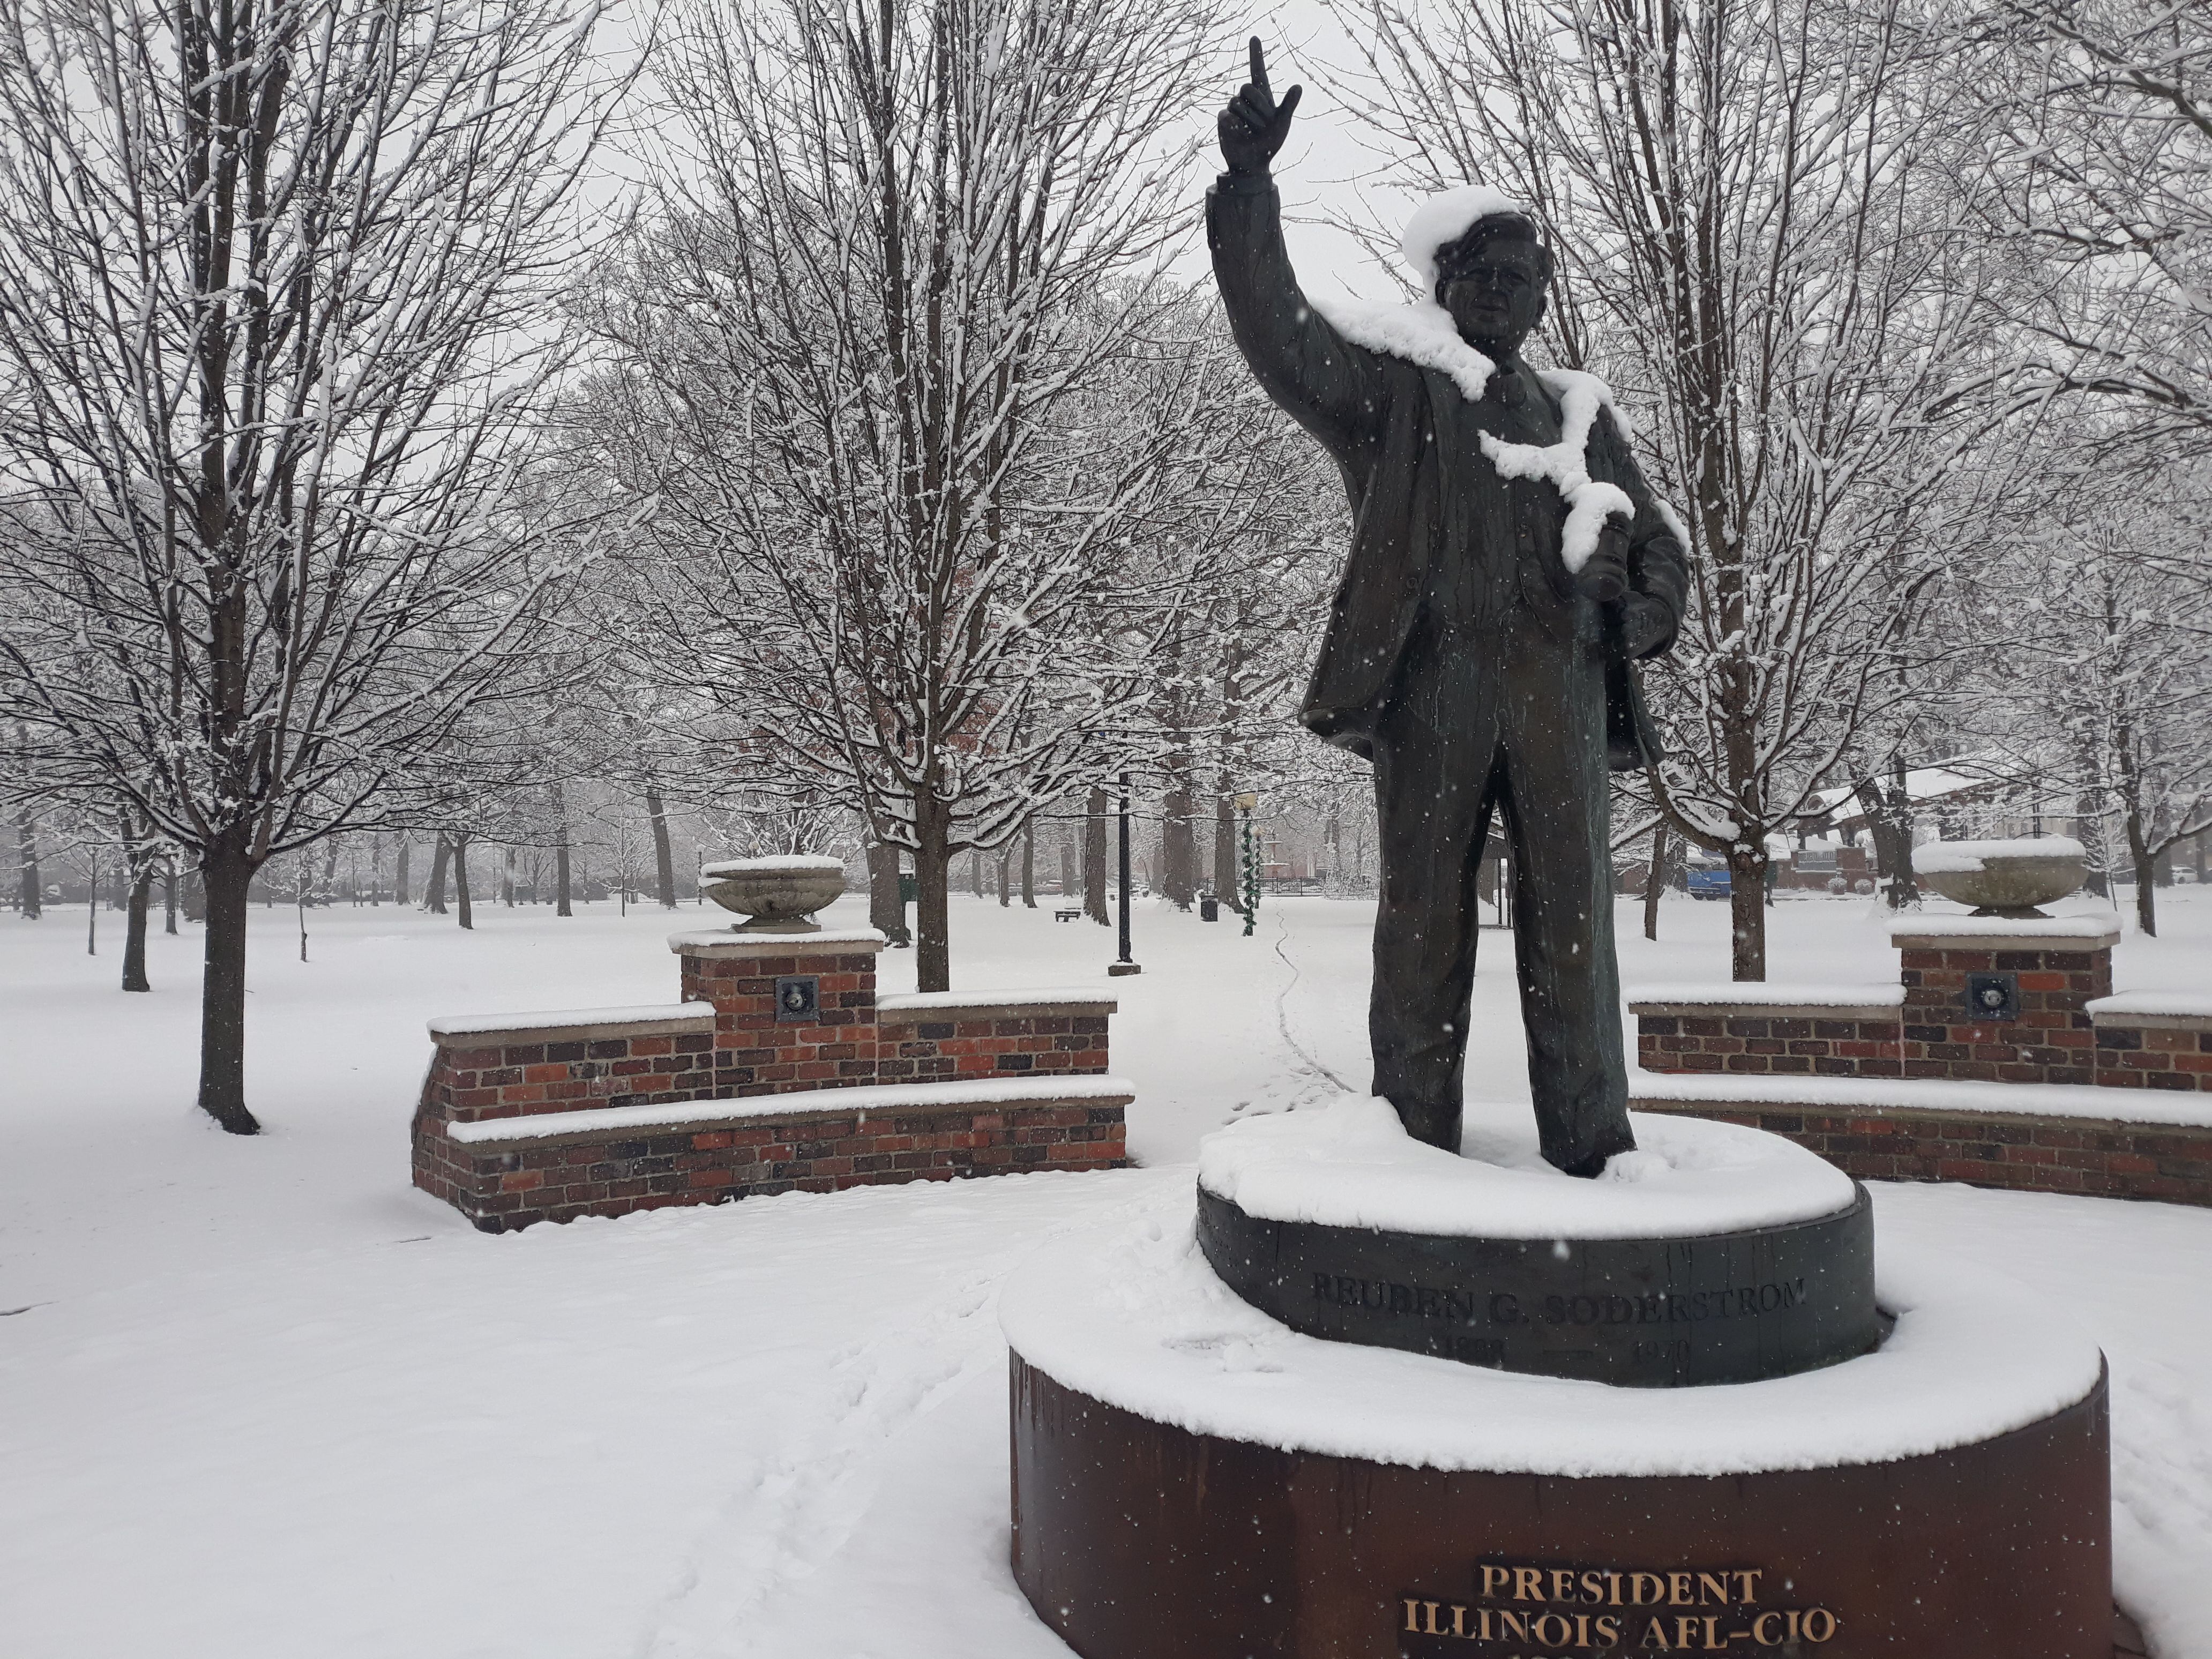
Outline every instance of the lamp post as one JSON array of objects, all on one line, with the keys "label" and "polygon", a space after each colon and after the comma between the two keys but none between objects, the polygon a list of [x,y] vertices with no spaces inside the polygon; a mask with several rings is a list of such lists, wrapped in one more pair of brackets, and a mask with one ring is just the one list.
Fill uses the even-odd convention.
[{"label": "lamp post", "polygon": [[1107,969],[1110,977],[1141,974],[1141,966],[1132,959],[1130,895],[1132,865],[1130,838],[1130,775],[1125,769],[1119,777],[1119,817],[1118,837],[1119,894],[1118,912],[1119,958]]},{"label": "lamp post", "polygon": [[1255,930],[1255,914],[1259,894],[1259,871],[1256,860],[1252,824],[1252,815],[1259,799],[1255,792],[1244,792],[1236,797],[1236,805],[1241,816],[1241,883],[1244,916],[1243,936],[1252,937]]}]

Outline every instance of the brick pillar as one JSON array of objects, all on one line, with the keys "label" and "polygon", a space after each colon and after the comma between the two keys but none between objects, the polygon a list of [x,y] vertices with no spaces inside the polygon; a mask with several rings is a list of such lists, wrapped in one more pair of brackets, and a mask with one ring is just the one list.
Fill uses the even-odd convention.
[{"label": "brick pillar", "polygon": [[682,1000],[710,1002],[715,1009],[714,1086],[718,1096],[743,1097],[877,1083],[878,1036],[875,960],[885,940],[873,929],[750,934],[726,929],[672,935],[670,947],[681,959]]},{"label": "brick pillar", "polygon": [[[2086,1005],[2112,994],[2112,948],[2118,938],[2116,917],[2109,927],[2100,918],[2009,919],[1939,916],[1891,924],[1892,942],[1901,952],[1903,1072],[1906,1078],[2086,1085],[2094,1081],[2096,1033]],[[1994,1015],[1972,998],[1976,988],[1993,986],[2008,995],[2007,1006]]]}]

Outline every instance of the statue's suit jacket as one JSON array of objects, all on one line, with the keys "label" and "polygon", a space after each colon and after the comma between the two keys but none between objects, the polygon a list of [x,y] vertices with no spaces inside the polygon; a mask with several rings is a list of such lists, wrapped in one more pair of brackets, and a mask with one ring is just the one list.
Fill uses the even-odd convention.
[{"label": "statue's suit jacket", "polygon": [[[1215,270],[1234,337],[1261,385],[1332,453],[1341,471],[1354,517],[1353,543],[1300,717],[1325,740],[1368,755],[1402,656],[1433,590],[1437,564],[1451,550],[1452,491],[1465,485],[1464,469],[1488,467],[1465,417],[1466,401],[1449,374],[1351,343],[1312,308],[1299,289],[1281,239],[1279,199],[1269,179],[1227,175],[1208,196],[1208,230]],[[1607,410],[1591,430],[1585,462],[1590,477],[1621,487],[1636,508],[1628,532],[1631,586],[1658,599],[1679,623],[1687,586],[1684,556]],[[1522,615],[1564,638],[1591,621],[1558,553],[1566,508],[1550,483],[1534,480],[1510,486],[1516,522],[1503,531],[1522,544],[1510,578],[1520,589]],[[1615,629],[1607,629],[1607,745],[1613,767],[1629,770],[1658,758],[1660,748]],[[1555,394],[1522,368],[1529,395],[1547,399],[1554,435],[1560,415]],[[1644,655],[1661,653],[1673,645],[1673,628]]]}]

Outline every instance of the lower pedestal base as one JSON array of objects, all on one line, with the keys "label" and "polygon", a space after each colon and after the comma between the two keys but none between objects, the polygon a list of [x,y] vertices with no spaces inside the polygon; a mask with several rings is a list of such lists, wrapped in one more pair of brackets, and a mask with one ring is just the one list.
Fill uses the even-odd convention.
[{"label": "lower pedestal base", "polygon": [[1899,1659],[2109,1659],[2113,1651],[2106,1388],[2043,1420],[1983,1442],[1883,1463],[1719,1476],[1572,1477],[1421,1468],[1279,1449],[1189,1431],[1107,1405],[1061,1385],[1016,1355],[1012,1362],[1015,1577],[1037,1613],[1085,1659],[1444,1659],[1684,1653]]},{"label": "lower pedestal base", "polygon": [[1798,1374],[1737,1384],[1656,1389],[1548,1378],[1298,1334],[1243,1302],[1206,1263],[1187,1209],[1056,1237],[1006,1280],[999,1307],[1012,1356],[1013,1572],[1036,1613],[1085,1659],[1640,1659],[1653,1654],[1847,1659],[2110,1659],[2114,1650],[2106,1380],[2097,1348],[2048,1303],[1902,1246],[1885,1249],[1875,1296],[1892,1328],[1874,1352]]}]

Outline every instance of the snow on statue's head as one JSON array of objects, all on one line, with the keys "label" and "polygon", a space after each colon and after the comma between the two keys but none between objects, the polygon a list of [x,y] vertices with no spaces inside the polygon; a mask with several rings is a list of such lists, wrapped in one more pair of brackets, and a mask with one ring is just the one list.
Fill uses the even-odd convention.
[{"label": "snow on statue's head", "polygon": [[[1432,294],[1438,280],[1438,253],[1453,244],[1478,242],[1493,235],[1504,235],[1543,246],[1534,219],[1522,204],[1488,185],[1474,185],[1438,192],[1425,199],[1408,218],[1400,243],[1401,256],[1419,279],[1423,290]],[[1549,252],[1543,251],[1548,275]]]},{"label": "snow on statue's head", "polygon": [[1429,298],[1451,317],[1451,325],[1462,340],[1489,358],[1511,356],[1544,317],[1544,297],[1551,285],[1551,253],[1528,211],[1483,183],[1423,200],[1410,218],[1399,250],[1429,289]]}]

